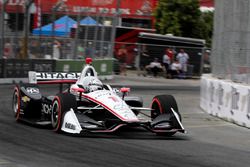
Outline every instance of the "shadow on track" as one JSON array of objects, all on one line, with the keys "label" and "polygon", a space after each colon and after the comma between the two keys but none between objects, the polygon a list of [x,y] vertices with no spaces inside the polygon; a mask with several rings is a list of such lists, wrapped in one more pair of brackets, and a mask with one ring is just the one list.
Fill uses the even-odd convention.
[{"label": "shadow on track", "polygon": [[[94,138],[113,139],[120,139],[147,140],[190,140],[190,139],[187,135],[187,134],[176,133],[175,135],[171,136],[163,136],[152,133],[142,128],[135,128],[127,127],[123,127],[112,133],[100,133],[83,132],[80,134],[71,134],[63,132],[58,133],[54,132],[57,135],[61,135],[70,137],[83,138]],[[42,126],[19,120],[19,121],[15,122],[19,124],[19,126],[29,126],[33,128],[42,129],[46,129],[51,131],[52,133],[53,131],[51,126]]]}]

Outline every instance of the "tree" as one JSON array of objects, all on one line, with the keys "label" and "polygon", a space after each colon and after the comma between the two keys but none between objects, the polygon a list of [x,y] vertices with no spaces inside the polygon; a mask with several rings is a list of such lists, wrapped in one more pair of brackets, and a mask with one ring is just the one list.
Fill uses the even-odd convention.
[{"label": "tree", "polygon": [[201,18],[202,24],[202,29],[201,27],[202,31],[203,29],[202,38],[206,40],[207,46],[207,47],[211,47],[212,38],[213,28],[213,17],[214,13],[212,11],[208,11],[206,12],[202,12]]},{"label": "tree", "polygon": [[199,7],[199,0],[159,0],[155,11],[154,12],[155,19],[156,17],[155,27],[158,33],[163,34],[172,34],[178,36],[207,39],[205,40],[211,40],[212,24],[212,18],[210,13],[208,14],[204,14],[200,11]]}]

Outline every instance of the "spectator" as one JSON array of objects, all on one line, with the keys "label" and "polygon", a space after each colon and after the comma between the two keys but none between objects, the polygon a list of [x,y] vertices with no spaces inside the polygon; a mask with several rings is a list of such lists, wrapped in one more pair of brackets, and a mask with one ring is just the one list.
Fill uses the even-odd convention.
[{"label": "spectator", "polygon": [[166,48],[166,51],[164,55],[163,54],[162,62],[165,68],[166,73],[166,77],[168,74],[169,67],[171,63],[171,58],[169,53],[170,53],[169,47],[167,50]]},{"label": "spectator", "polygon": [[146,70],[149,72],[153,73],[153,76],[156,77],[157,77],[158,73],[162,71],[162,67],[160,61],[159,63],[158,58],[155,58],[153,62],[152,62],[148,65],[146,66]]},{"label": "spectator", "polygon": [[53,46],[53,58],[56,59],[60,59],[61,55],[61,43],[57,40],[55,40]]},{"label": "spectator", "polygon": [[125,45],[122,45],[120,49],[118,51],[118,58],[120,65],[120,74],[128,75],[126,73],[126,59],[128,55],[127,48],[126,50]]},{"label": "spectator", "polygon": [[172,63],[174,59],[174,52],[171,48],[167,48],[166,51],[166,53],[170,59],[171,64]]},{"label": "spectator", "polygon": [[91,59],[94,55],[94,51],[92,42],[88,42],[88,45],[85,50],[85,57],[90,57]]},{"label": "spectator", "polygon": [[77,58],[82,59],[84,59],[84,47],[80,45],[78,45],[77,50],[78,53]]},{"label": "spectator", "polygon": [[177,55],[177,57],[176,57],[180,64],[181,64],[181,68],[182,72],[186,73],[187,71],[187,65],[189,57],[189,55],[183,50],[185,49],[180,49],[180,51]]},{"label": "spectator", "polygon": [[6,42],[4,45],[4,54],[3,58],[5,59],[10,58],[11,54],[11,48],[12,50],[11,45],[9,42]]},{"label": "spectator", "polygon": [[170,72],[169,77],[170,78],[176,78],[177,77],[178,78],[182,71],[181,70],[182,66],[181,68],[181,65],[178,60],[175,60],[171,65],[169,72]]}]

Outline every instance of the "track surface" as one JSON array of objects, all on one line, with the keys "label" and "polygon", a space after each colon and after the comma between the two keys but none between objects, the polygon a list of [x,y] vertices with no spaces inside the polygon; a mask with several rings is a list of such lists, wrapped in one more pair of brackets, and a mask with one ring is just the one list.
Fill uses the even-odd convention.
[{"label": "track surface", "polygon": [[[176,167],[180,166],[191,167],[236,167],[234,166],[246,167],[250,167],[250,129],[243,128],[210,116],[199,109],[199,89],[190,88],[171,90],[166,89],[162,90],[132,90],[134,95],[141,95],[145,102],[145,106],[149,106],[152,97],[157,94],[173,94],[176,98],[181,113],[183,118],[183,123],[189,134],[181,134],[179,133],[172,137],[163,137],[154,135],[149,132],[135,131],[130,132],[126,130],[118,132],[114,134],[92,135],[77,137],[61,134],[57,134],[49,129],[45,129],[34,127],[21,123],[15,122],[11,108],[12,88],[14,87],[10,85],[0,85],[0,167],[65,167],[88,167],[103,166],[112,167],[131,167],[135,166],[150,167]],[[46,93],[52,93],[58,90],[52,87],[46,89]]]}]

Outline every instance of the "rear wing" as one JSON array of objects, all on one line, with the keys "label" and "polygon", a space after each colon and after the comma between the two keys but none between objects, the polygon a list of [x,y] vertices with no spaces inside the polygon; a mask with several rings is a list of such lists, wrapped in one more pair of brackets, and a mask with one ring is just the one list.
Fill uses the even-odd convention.
[{"label": "rear wing", "polygon": [[71,84],[76,83],[76,82],[81,74],[81,73],[72,72],[68,73],[62,72],[41,72],[29,71],[28,75],[29,79],[29,83],[36,84]]}]

